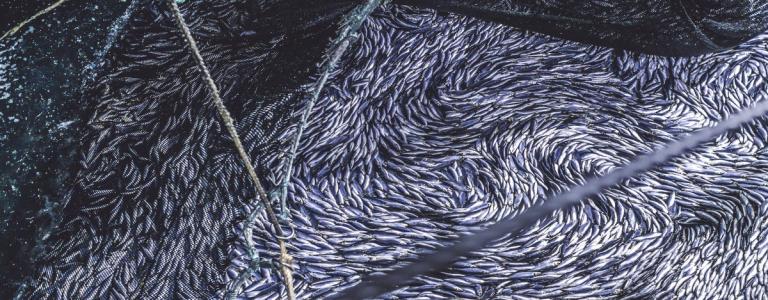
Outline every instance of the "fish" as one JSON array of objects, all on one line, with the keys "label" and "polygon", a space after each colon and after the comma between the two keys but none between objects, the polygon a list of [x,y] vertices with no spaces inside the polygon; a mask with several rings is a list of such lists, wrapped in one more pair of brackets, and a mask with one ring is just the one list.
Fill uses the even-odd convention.
[{"label": "fish", "polygon": [[[300,298],[324,299],[356,284],[363,278],[403,266],[419,255],[450,245],[453,238],[523,211],[546,198],[620,166],[665,143],[768,97],[745,89],[758,89],[757,80],[746,73],[766,74],[768,35],[763,35],[742,46],[704,57],[663,58],[584,45],[464,16],[439,14],[426,9],[390,4],[378,9],[364,24],[318,98],[297,151],[287,197],[292,218],[281,221],[295,227],[296,237],[287,239]],[[34,296],[50,291],[80,299],[84,291],[102,289],[101,275],[136,279],[142,266],[154,264],[151,282],[166,275],[179,285],[196,287],[178,298],[215,298],[246,273],[240,298],[282,298],[279,270],[265,265],[251,276],[245,272],[251,250],[266,260],[276,258],[277,246],[269,221],[260,214],[252,225],[245,222],[244,205],[258,201],[218,121],[177,37],[159,24],[140,18],[128,24],[127,35],[111,59],[119,68],[107,69],[99,84],[115,89],[98,98],[92,119],[113,121],[131,115],[120,129],[92,130],[84,136],[80,170],[70,203],[85,202],[71,228],[80,240],[49,236],[51,261],[66,261],[72,272],[51,264],[37,274],[45,279],[31,286]],[[746,282],[765,282],[767,217],[768,175],[755,150],[731,151],[733,145],[767,137],[764,122],[753,122],[739,135],[726,135],[648,173],[624,182],[575,208],[544,219],[523,234],[501,238],[482,251],[465,256],[446,272],[403,283],[385,298],[530,298],[544,295],[560,298],[715,298],[719,295],[765,295],[765,287]],[[281,186],[283,159],[288,151],[316,74],[298,74],[304,87],[274,97],[262,81],[282,75],[276,67],[262,74],[272,43],[254,43],[247,47],[207,39],[202,50],[237,122],[238,130],[268,188]],[[192,4],[187,9],[202,26],[191,22],[203,39],[242,17],[232,3]],[[145,248],[121,262],[90,255],[105,247],[132,254],[131,246]],[[164,228],[174,228],[165,244],[142,240]],[[156,78],[140,79],[154,65],[165,66]],[[145,99],[132,107],[122,104],[125,98]],[[104,222],[115,227],[103,233],[93,229]],[[159,294],[162,283],[146,287]],[[171,221],[172,212],[185,217]],[[174,256],[182,248],[191,254]],[[259,39],[247,30],[248,39]]]}]

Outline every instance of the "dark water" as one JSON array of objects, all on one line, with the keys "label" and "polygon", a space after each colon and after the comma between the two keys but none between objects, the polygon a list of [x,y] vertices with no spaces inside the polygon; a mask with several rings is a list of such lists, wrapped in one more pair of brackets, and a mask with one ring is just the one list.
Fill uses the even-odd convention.
[{"label": "dark water", "polygon": [[[29,16],[55,2],[56,1],[50,0],[4,0],[0,2],[0,32],[5,32],[16,24],[27,18]],[[76,2],[83,2],[81,1],[73,1]]]},{"label": "dark water", "polygon": [[[58,205],[74,172],[78,145],[78,132],[87,116],[87,101],[81,94],[84,67],[93,62],[95,53],[103,48],[111,24],[124,10],[128,3],[116,0],[107,2],[97,1],[70,1],[25,27],[10,39],[0,41],[0,221],[0,290],[0,299],[9,299],[29,269],[34,246],[40,234],[51,223],[51,213]],[[55,1],[13,1],[0,2],[0,31],[4,32],[12,26]]]}]

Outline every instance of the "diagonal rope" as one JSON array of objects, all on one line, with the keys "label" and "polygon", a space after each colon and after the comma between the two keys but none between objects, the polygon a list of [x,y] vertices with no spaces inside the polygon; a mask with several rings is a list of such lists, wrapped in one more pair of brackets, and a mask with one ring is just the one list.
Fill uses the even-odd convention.
[{"label": "diagonal rope", "polygon": [[701,129],[679,140],[666,145],[660,149],[645,155],[642,155],[623,167],[613,170],[604,176],[590,179],[584,184],[549,198],[527,209],[517,216],[505,219],[482,230],[460,238],[453,244],[439,249],[432,253],[415,258],[410,264],[379,276],[372,276],[361,283],[339,294],[335,299],[358,299],[371,298],[394,290],[420,275],[433,274],[447,269],[459,258],[481,249],[494,240],[510,235],[514,235],[531,226],[536,222],[558,210],[573,207],[588,197],[597,194],[606,188],[644,172],[675,157],[690,151],[701,144],[727,132],[734,130],[768,113],[768,99],[722,121],[715,126]]},{"label": "diagonal rope", "polygon": [[[298,124],[298,128],[291,145],[287,157],[281,164],[284,171],[283,177],[277,191],[279,196],[281,208],[281,219],[290,220],[290,213],[287,203],[287,192],[292,174],[293,161],[296,155],[300,141],[312,110],[330,75],[334,70],[343,55],[356,38],[356,32],[374,9],[379,6],[382,0],[371,0],[356,7],[342,20],[339,31],[327,50],[320,68],[321,75],[312,88],[312,92],[306,104]],[[229,299],[235,299],[239,292],[246,283],[246,279],[249,274],[265,264],[271,263],[262,259],[251,242],[252,231],[251,227],[255,223],[259,208],[252,210],[247,219],[243,230],[245,238],[246,253],[250,259],[249,265],[236,279],[231,290],[225,292],[225,297]],[[290,239],[294,234],[288,237],[277,237],[281,239]]]},{"label": "diagonal rope", "polygon": [[49,6],[42,10],[37,12],[37,13],[21,22],[6,32],[0,37],[0,41],[9,37],[14,34],[23,27],[27,24],[33,21],[39,17],[51,11],[64,3],[69,0],[60,0],[55,2]]},{"label": "diagonal rope", "polygon": [[284,283],[286,287],[288,299],[292,300],[296,298],[292,280],[292,271],[291,269],[292,257],[288,254],[285,242],[280,238],[283,234],[280,224],[269,202],[269,199],[252,164],[252,162],[245,150],[238,134],[234,126],[234,122],[229,113],[220,96],[219,91],[206,66],[195,41],[191,34],[189,29],[185,22],[177,4],[174,0],[167,0],[175,19],[177,27],[181,30],[200,70],[203,76],[204,81],[211,93],[213,102],[228,132],[234,143],[234,147],[243,163],[259,197],[261,204],[265,210],[278,238],[276,239],[279,246],[280,252],[279,269],[282,274]]},{"label": "diagonal rope", "polygon": [[357,37],[357,32],[364,22],[377,7],[381,5],[384,0],[368,0],[367,2],[358,6],[345,17],[342,23],[340,30],[327,51],[321,69],[321,74],[312,89],[311,97],[306,103],[287,157],[283,162],[283,166],[284,172],[279,193],[282,212],[284,218],[288,218],[287,199],[288,187],[292,177],[293,165],[303,133],[308,123],[309,117],[330,75],[334,70],[343,55]]}]

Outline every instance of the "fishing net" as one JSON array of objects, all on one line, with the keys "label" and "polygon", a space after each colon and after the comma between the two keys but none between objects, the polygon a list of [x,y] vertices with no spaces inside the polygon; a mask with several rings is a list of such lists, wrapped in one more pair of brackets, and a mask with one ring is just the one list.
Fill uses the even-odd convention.
[{"label": "fishing net", "polygon": [[[763,35],[735,48],[693,58],[668,58],[588,45],[509,27],[500,2],[487,6],[503,13],[481,19],[485,10],[448,1],[385,5],[374,11],[357,33],[357,39],[333,70],[312,109],[295,158],[290,151],[330,42],[336,37],[342,19],[358,2],[324,1],[295,12],[292,1],[188,2],[181,9],[246,148],[274,201],[285,195],[288,211],[284,226],[296,235],[289,240],[299,298],[325,298],[359,283],[362,276],[393,270],[464,235],[521,212],[543,198],[629,163],[631,159],[764,100],[768,38]],[[276,264],[277,246],[271,225],[261,210],[246,173],[218,116],[197,66],[164,3],[134,1],[121,31],[81,97],[87,114],[76,134],[80,142],[74,176],[65,188],[54,231],[43,239],[23,296],[35,298],[276,298],[285,293]],[[572,209],[559,212],[514,236],[507,236],[466,257],[446,271],[401,284],[392,298],[602,298],[742,295],[753,299],[766,294],[768,223],[765,120],[760,119],[648,173],[631,178]],[[720,49],[732,46],[736,38],[711,23],[696,26]],[[649,44],[616,40],[617,33],[588,42],[643,51]],[[700,48],[701,38],[688,30],[690,45],[667,50],[672,54]],[[701,6],[696,6],[689,19],[669,17],[667,24],[704,20]],[[287,160],[293,167],[286,193],[279,195]],[[739,40],[762,29],[749,27]],[[252,243],[258,259],[248,252]]]}]

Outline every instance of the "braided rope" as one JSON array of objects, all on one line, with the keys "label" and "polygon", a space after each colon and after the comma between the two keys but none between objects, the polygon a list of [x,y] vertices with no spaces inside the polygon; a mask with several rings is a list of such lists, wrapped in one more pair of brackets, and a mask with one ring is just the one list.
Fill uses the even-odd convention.
[{"label": "braided rope", "polygon": [[583,185],[574,187],[567,191],[546,199],[527,209],[517,216],[505,219],[482,230],[460,238],[453,244],[439,249],[432,253],[415,258],[412,263],[382,275],[372,276],[361,283],[339,294],[335,299],[358,299],[371,298],[391,291],[408,282],[417,276],[437,273],[448,268],[459,258],[481,249],[494,240],[510,235],[515,235],[558,210],[570,208],[580,203],[588,197],[599,193],[604,189],[651,169],[689,151],[705,142],[725,133],[736,129],[768,113],[768,100],[759,102],[754,106],[744,110],[722,121],[715,126],[702,129],[646,155],[642,155],[623,167],[615,169],[604,176],[590,179]]},{"label": "braided rope", "polygon": [[228,132],[234,143],[234,147],[243,163],[259,197],[261,204],[265,210],[278,238],[276,238],[280,251],[279,269],[283,276],[283,280],[286,287],[288,299],[296,299],[292,278],[292,271],[291,269],[292,257],[288,254],[286,244],[283,239],[279,238],[284,235],[279,222],[274,211],[270,205],[268,196],[260,181],[259,177],[254,168],[251,160],[244,148],[240,138],[234,126],[234,122],[229,112],[223,102],[220,96],[219,91],[206,66],[195,41],[188,27],[185,22],[177,4],[174,0],[167,0],[168,5],[170,6],[176,22],[177,27],[182,31],[184,37],[203,76],[204,81],[211,93],[213,102]]}]

